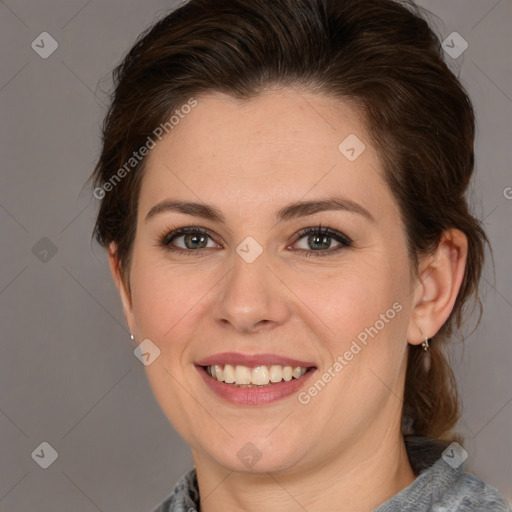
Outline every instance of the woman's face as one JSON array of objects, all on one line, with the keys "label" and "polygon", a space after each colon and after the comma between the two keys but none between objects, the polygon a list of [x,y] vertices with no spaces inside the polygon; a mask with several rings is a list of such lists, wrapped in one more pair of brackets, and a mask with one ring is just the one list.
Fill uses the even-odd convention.
[{"label": "woman's face", "polygon": [[[292,89],[265,93],[246,103],[220,94],[197,96],[197,104],[149,154],[140,194],[136,234],[130,271],[131,303],[124,298],[125,312],[137,342],[149,338],[161,353],[146,369],[152,389],[164,413],[191,447],[196,460],[238,471],[273,471],[313,467],[343,453],[348,456],[364,443],[367,450],[376,450],[382,436],[399,434],[408,334],[416,294],[399,209],[383,179],[381,163],[354,107],[334,99]],[[218,364],[219,375],[235,383],[220,382],[209,375],[204,366]],[[235,382],[266,382],[270,378],[282,381],[261,387],[237,386]],[[307,368],[305,375],[288,381],[290,371],[286,366]],[[180,233],[172,233],[180,228],[200,228],[202,232]],[[170,202],[184,203],[177,209]]]}]

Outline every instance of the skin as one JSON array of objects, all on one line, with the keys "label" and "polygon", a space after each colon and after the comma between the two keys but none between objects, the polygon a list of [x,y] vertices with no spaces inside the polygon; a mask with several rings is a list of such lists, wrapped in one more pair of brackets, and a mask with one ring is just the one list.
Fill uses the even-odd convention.
[{"label": "skin", "polygon": [[[109,249],[110,267],[121,297],[126,320],[137,342],[150,338],[162,353],[146,370],[153,392],[166,416],[191,447],[202,497],[201,510],[207,512],[245,510],[370,511],[410,484],[415,477],[407,458],[400,427],[408,342],[417,345],[437,332],[449,316],[462,281],[467,251],[467,239],[459,230],[446,231],[435,255],[421,258],[418,274],[412,272],[399,210],[382,177],[382,165],[356,109],[347,102],[296,89],[274,89],[244,103],[216,92],[198,97],[198,105],[150,152],[140,194],[137,227],[129,276],[130,294],[123,282],[114,242]],[[214,395],[201,379],[193,362],[219,352],[274,353],[316,363],[320,377],[366,328],[370,327],[397,302],[403,307],[308,404],[301,404],[295,395],[265,406],[236,406]],[[275,224],[274,213],[289,203],[328,197],[345,197],[368,209],[374,220],[352,211],[325,211]],[[159,244],[163,235],[182,226],[200,226],[213,234],[206,249],[189,249],[190,255],[175,254]],[[350,236],[354,245],[323,256],[297,234],[303,229],[320,225]],[[144,220],[151,207],[168,198],[207,203],[223,213],[225,224],[170,210]],[[355,134],[367,147],[352,163],[337,148],[349,134]],[[264,251],[253,263],[247,263],[235,250],[247,236],[252,236]],[[236,455],[249,441],[258,448],[262,458],[249,469]],[[184,236],[172,242],[186,250]],[[334,238],[326,252],[341,246]]]}]

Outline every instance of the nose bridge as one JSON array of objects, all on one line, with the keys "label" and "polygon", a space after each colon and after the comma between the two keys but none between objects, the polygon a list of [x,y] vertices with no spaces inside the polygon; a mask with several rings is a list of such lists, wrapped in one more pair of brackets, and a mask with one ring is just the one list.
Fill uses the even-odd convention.
[{"label": "nose bridge", "polygon": [[214,316],[216,321],[230,324],[237,329],[247,331],[253,330],[258,324],[281,323],[287,315],[286,300],[280,291],[281,285],[279,281],[270,269],[271,264],[268,253],[254,238],[249,237],[240,243],[233,255],[233,265],[231,270],[223,281],[214,306]]}]

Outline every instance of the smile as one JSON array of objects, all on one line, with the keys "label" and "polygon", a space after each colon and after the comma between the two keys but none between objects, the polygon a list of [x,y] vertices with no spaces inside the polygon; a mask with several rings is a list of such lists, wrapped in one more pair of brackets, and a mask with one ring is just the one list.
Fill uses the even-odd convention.
[{"label": "smile", "polygon": [[257,386],[261,387],[276,384],[283,381],[287,382],[302,377],[308,370],[308,368],[297,366],[298,367],[276,365],[266,366],[264,365],[251,368],[247,366],[239,365],[234,366],[230,364],[222,365],[210,365],[205,367],[206,372],[213,378],[220,382],[236,386],[252,387]]},{"label": "smile", "polygon": [[282,399],[300,391],[312,374],[316,371],[317,367],[311,363],[278,356],[274,354],[247,355],[236,353],[223,353],[198,361],[195,365],[207,387],[216,395],[224,400],[237,405],[266,405]]}]

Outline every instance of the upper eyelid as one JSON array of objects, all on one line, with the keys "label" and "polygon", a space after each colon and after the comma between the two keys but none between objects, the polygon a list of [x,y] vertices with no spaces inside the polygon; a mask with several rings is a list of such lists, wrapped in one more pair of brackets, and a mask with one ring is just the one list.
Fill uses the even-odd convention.
[{"label": "upper eyelid", "polygon": [[[174,229],[164,232],[163,236],[160,237],[162,242],[167,244],[171,242],[171,240],[184,236],[190,232],[194,233],[195,232],[205,234],[217,243],[219,243],[216,238],[209,229],[196,226],[185,226],[183,227]],[[169,238],[168,242],[164,241]]]},{"label": "upper eyelid", "polygon": [[327,226],[317,226],[315,227],[303,228],[295,235],[297,240],[303,237],[308,234],[319,233],[335,238],[336,237],[341,238],[351,243],[353,242],[349,236],[342,232],[334,229]]}]

